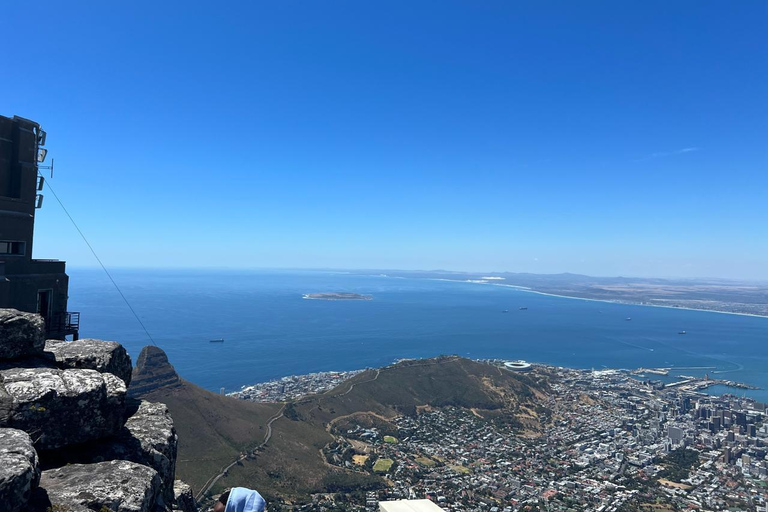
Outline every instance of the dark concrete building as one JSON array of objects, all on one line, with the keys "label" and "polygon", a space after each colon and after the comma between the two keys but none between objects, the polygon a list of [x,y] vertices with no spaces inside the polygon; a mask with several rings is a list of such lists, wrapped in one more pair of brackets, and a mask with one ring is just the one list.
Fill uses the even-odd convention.
[{"label": "dark concrete building", "polygon": [[80,314],[67,312],[68,288],[68,277],[65,271],[65,262],[56,260],[38,260],[32,258],[35,212],[42,204],[42,190],[44,179],[38,172],[38,163],[43,161],[47,152],[44,147],[46,135],[38,123],[16,116],[12,118],[0,116],[0,307],[16,309],[40,314],[45,320],[48,337],[52,339],[65,339],[68,335],[77,340]]}]

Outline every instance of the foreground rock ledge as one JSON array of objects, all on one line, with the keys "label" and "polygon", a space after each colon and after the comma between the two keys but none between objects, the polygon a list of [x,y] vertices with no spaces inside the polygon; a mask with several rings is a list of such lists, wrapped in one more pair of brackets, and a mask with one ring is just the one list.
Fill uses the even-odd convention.
[{"label": "foreground rock ledge", "polygon": [[41,354],[45,343],[45,332],[43,319],[39,315],[23,312],[13,309],[0,309],[0,360],[6,360]]},{"label": "foreground rock ledge", "polygon": [[160,477],[152,468],[128,461],[111,461],[94,464],[74,464],[57,469],[43,472],[38,491],[34,494],[30,507],[30,512],[42,512],[63,510],[69,512],[87,512],[98,511],[104,508],[113,512],[155,512],[161,485]]},{"label": "foreground rock ledge", "polygon": [[132,371],[131,359],[123,346],[116,342],[91,339],[83,339],[75,341],[47,340],[45,344],[45,355],[54,361],[57,367],[64,369],[90,369],[105,373],[110,373],[122,379],[127,387],[130,383]]},{"label": "foreground rock ledge", "polygon": [[174,499],[173,506],[173,510],[184,512],[197,512],[197,507],[191,487],[183,481],[175,480],[173,487]]},{"label": "foreground rock ledge", "polygon": [[139,406],[137,411],[127,420],[121,437],[125,445],[131,448],[135,455],[131,454],[125,458],[149,465],[158,472],[163,482],[165,501],[170,504],[174,499],[174,484],[178,439],[169,410],[165,404],[142,401]]},{"label": "foreground rock ledge", "polygon": [[40,479],[40,472],[37,455],[33,447],[31,438],[25,432],[14,429],[0,429],[0,509],[4,512],[17,512],[24,509]]},{"label": "foreground rock ledge", "polygon": [[115,434],[122,428],[124,419],[126,387],[122,380],[109,373],[102,374],[93,370],[63,370],[39,368],[13,368],[0,370],[0,427],[18,428],[30,434],[34,440],[36,449],[50,450]]},{"label": "foreground rock ledge", "polygon": [[169,411],[163,403],[139,402],[130,401],[126,408],[130,416],[117,435],[99,440],[41,453],[44,469],[58,467],[73,463],[86,464],[102,462],[110,460],[125,460],[149,466],[157,471],[163,483],[162,495],[165,503],[172,503],[174,499],[174,483],[178,438]]}]

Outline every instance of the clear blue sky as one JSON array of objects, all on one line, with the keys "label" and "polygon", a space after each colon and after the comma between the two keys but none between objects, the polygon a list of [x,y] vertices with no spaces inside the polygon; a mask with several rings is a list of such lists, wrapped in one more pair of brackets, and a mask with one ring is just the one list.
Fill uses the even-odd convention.
[{"label": "clear blue sky", "polygon": [[[45,1],[8,3],[2,10],[4,33],[0,113],[28,117],[44,125],[57,172],[51,183],[108,266],[327,267],[572,272],[596,275],[705,276],[768,279],[768,4],[764,1],[416,1],[358,2],[281,0],[266,2],[75,2]],[[96,264],[53,198],[48,196],[38,218],[35,257],[66,259],[72,267]]]}]

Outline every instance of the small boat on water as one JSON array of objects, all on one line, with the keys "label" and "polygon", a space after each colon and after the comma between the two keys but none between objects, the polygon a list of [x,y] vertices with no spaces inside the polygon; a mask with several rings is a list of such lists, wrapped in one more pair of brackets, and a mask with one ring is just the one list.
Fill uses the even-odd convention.
[{"label": "small boat on water", "polygon": [[223,343],[224,341],[224,339],[214,339],[210,340],[210,343]]},{"label": "small boat on water", "polygon": [[624,320],[628,321],[631,321],[631,317],[628,317]]},{"label": "small boat on water", "polygon": [[510,311],[507,309],[503,310],[502,309],[502,313],[507,313]]},{"label": "small boat on water", "polygon": [[682,330],[684,331],[679,331],[678,334],[683,335],[687,334],[686,331]]},{"label": "small boat on water", "polygon": [[529,308],[527,307],[520,307],[519,310],[526,310]]}]

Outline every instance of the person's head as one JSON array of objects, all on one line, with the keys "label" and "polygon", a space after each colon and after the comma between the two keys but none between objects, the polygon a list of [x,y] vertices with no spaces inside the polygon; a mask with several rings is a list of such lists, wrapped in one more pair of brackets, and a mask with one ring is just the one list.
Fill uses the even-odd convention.
[{"label": "person's head", "polygon": [[225,493],[221,494],[216,503],[214,507],[214,512],[224,512],[226,508],[226,505],[231,491],[226,491]]}]

